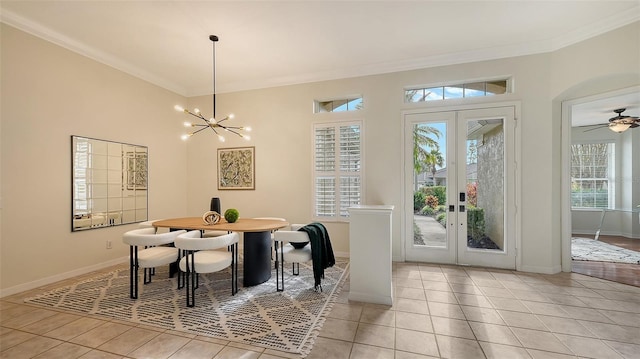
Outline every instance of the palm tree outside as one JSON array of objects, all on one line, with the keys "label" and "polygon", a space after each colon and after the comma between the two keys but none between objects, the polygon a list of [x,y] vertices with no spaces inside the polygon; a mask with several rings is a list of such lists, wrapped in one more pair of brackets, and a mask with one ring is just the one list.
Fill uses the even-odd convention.
[{"label": "palm tree outside", "polygon": [[[426,161],[432,151],[435,150],[439,152],[439,145],[437,141],[442,134],[438,129],[424,124],[418,124],[414,127],[413,136],[413,148],[414,170],[416,174],[421,173],[426,170],[430,170]],[[436,140],[432,137],[435,136]]]},{"label": "palm tree outside", "polygon": [[438,167],[442,167],[444,163],[444,159],[442,154],[439,149],[440,148],[435,148],[430,151],[426,156],[425,161],[427,168],[432,174],[432,185],[436,185],[435,175]]}]

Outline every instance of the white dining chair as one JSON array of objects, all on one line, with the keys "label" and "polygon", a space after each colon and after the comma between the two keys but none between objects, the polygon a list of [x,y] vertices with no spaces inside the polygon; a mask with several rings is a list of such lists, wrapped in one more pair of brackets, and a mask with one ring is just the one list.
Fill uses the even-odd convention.
[{"label": "white dining chair", "polygon": [[311,261],[312,257],[310,241],[308,234],[302,231],[297,230],[304,226],[300,224],[291,224],[291,230],[279,230],[274,233],[274,244],[276,255],[276,287],[277,291],[284,291],[284,262],[292,263],[292,274],[298,276],[300,263]]},{"label": "white dining chair", "polygon": [[151,282],[152,272],[155,267],[166,265],[177,262],[179,253],[178,249],[167,245],[173,243],[177,236],[187,232],[183,230],[164,233],[156,233],[155,228],[143,228],[125,232],[122,241],[130,246],[130,297],[137,300],[138,294],[138,268],[144,268],[144,276],[143,283],[147,284]]},{"label": "white dining chair", "polygon": [[[238,274],[238,246],[239,234],[234,232],[216,237],[201,237],[201,232],[198,230],[193,230],[178,236],[175,241],[175,246],[182,252],[182,256],[179,262],[179,268],[186,275],[184,283],[184,287],[186,287],[186,304],[189,308],[195,306],[195,290],[198,286],[199,280],[198,281],[199,274],[217,272],[225,269],[231,266],[231,291],[232,295],[236,294],[238,290],[237,284]],[[183,287],[179,283],[179,288]]]}]

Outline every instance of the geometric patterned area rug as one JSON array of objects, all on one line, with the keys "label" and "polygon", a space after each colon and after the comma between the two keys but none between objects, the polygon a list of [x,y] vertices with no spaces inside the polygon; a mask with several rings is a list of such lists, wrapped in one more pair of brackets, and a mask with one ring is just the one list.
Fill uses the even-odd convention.
[{"label": "geometric patterned area rug", "polygon": [[347,259],[336,258],[336,264],[332,267],[325,269],[322,281],[322,292],[315,292],[311,263],[300,263],[300,275],[292,276],[291,265],[285,264],[285,292],[276,292],[275,270],[272,271],[272,279],[262,284],[246,288],[242,286],[242,263],[239,263],[239,289],[235,296],[231,295],[230,270],[200,275],[199,287],[196,291],[195,308],[186,307],[185,289],[177,290],[177,275],[168,279],[168,266],[158,267],[151,283],[144,285],[140,282],[138,300],[129,299],[129,273],[128,264],[122,268],[67,286],[55,289],[31,298],[24,299],[27,303],[101,316],[175,330],[299,354],[304,357],[309,353],[330,309],[340,291],[348,272],[349,263]]},{"label": "geometric patterned area rug", "polygon": [[573,260],[588,261],[593,261],[614,262],[623,263],[640,264],[640,253],[638,252],[619,247],[603,242],[592,239],[577,237],[572,237],[571,251]]}]

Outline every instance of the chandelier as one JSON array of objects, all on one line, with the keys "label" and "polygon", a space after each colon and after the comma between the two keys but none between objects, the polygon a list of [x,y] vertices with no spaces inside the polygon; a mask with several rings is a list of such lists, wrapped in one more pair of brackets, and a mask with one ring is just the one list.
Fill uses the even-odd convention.
[{"label": "chandelier", "polygon": [[218,121],[216,118],[216,70],[215,65],[216,61],[215,49],[215,45],[218,40],[217,35],[210,35],[209,38],[213,44],[213,59],[212,63],[213,71],[213,116],[207,120],[197,107],[192,111],[177,105],[174,108],[178,111],[183,112],[192,116],[196,117],[204,123],[198,123],[184,122],[184,126],[195,129],[192,132],[182,135],[182,139],[186,140],[190,137],[208,128],[212,130],[218,137],[221,142],[225,142],[225,139],[221,132],[229,132],[247,140],[250,140],[250,136],[242,133],[241,131],[248,132],[252,131],[250,127],[236,126],[229,126],[223,122],[233,119],[235,115],[231,114]]}]

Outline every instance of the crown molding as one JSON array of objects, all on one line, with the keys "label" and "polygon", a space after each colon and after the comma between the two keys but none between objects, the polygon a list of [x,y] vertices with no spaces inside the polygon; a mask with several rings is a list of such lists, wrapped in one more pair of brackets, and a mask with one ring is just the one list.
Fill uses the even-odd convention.
[{"label": "crown molding", "polygon": [[581,28],[560,35],[552,40],[552,52],[588,39],[614,30],[638,21],[640,21],[640,3],[632,9],[597,21]]},{"label": "crown molding", "polygon": [[[218,87],[220,93],[275,87],[382,74],[460,64],[492,60],[551,52],[627,25],[640,20],[640,4],[632,9],[585,26],[552,39],[498,47],[494,47],[439,55],[423,58],[342,68],[328,71],[309,73],[266,79],[221,83]],[[128,63],[108,54],[49,29],[4,9],[0,14],[0,21],[16,28],[77,53],[183,96],[188,97],[211,94],[211,88],[187,88]]]},{"label": "crown molding", "polygon": [[186,96],[187,91],[184,87],[152,74],[145,70],[132,65],[106,53],[98,50],[84,43],[79,42],[30,20],[20,16],[9,10],[3,9],[0,13],[0,22],[4,23],[32,35],[43,39],[71,51],[86,57],[153,84],[181,95]]}]

